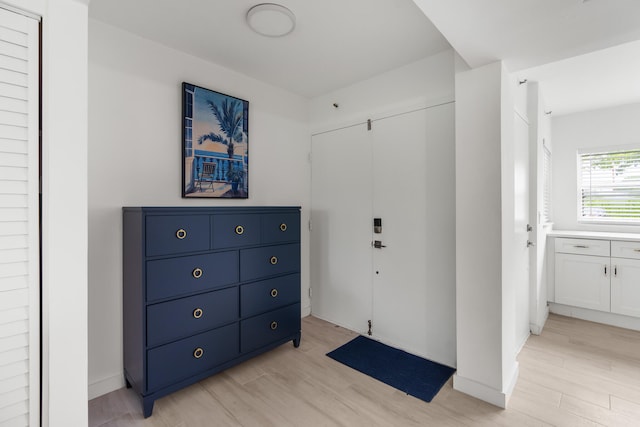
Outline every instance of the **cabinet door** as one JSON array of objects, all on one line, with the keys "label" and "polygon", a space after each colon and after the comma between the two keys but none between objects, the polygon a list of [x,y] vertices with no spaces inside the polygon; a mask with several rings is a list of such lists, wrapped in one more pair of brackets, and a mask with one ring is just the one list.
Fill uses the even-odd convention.
[{"label": "cabinet door", "polygon": [[640,317],[640,260],[634,259],[611,258],[611,265],[613,270],[613,274],[611,278],[611,312],[626,315]]},{"label": "cabinet door", "polygon": [[555,258],[556,262],[555,282],[556,286],[556,303],[604,311],[610,311],[610,265],[608,257],[601,257],[558,253]]}]

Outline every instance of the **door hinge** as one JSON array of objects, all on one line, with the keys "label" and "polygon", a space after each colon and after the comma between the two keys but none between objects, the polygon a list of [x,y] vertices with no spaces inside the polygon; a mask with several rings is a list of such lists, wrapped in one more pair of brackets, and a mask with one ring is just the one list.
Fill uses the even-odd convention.
[{"label": "door hinge", "polygon": [[370,320],[367,321],[368,325],[368,329],[367,333],[370,337],[372,334],[372,321]]},{"label": "door hinge", "polygon": [[372,127],[372,121],[371,119],[367,119],[367,130],[370,131],[371,131]]},{"label": "door hinge", "polygon": [[312,223],[311,218],[308,223],[308,227],[311,232],[312,229]]},{"label": "door hinge", "polygon": [[308,291],[309,299],[313,298],[312,297],[312,291],[311,286]]}]

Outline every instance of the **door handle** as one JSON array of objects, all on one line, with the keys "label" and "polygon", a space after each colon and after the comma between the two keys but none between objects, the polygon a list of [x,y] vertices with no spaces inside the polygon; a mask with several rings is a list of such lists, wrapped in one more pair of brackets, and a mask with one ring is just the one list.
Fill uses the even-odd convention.
[{"label": "door handle", "polygon": [[380,249],[386,247],[386,245],[383,245],[381,240],[376,240],[372,242],[372,247]]},{"label": "door handle", "polygon": [[527,247],[530,247],[535,246],[535,243],[529,240],[527,240]]}]

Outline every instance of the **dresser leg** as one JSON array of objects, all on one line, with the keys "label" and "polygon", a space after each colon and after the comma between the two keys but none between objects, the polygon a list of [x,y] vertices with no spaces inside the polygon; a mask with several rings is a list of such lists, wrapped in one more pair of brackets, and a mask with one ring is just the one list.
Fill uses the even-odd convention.
[{"label": "dresser leg", "polygon": [[300,344],[301,334],[302,333],[298,333],[296,337],[293,340],[293,344],[295,348],[298,348]]},{"label": "dresser leg", "polygon": [[154,399],[148,398],[143,398],[143,410],[144,418],[149,418],[152,414],[154,403]]}]

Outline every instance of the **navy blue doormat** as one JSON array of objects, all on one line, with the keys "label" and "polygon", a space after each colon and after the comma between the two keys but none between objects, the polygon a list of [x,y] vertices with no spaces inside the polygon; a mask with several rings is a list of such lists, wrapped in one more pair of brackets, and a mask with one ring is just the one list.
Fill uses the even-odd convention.
[{"label": "navy blue doormat", "polygon": [[455,369],[405,352],[386,345],[363,336],[359,336],[326,355],[331,358],[408,394],[425,401],[430,402],[455,371]]}]

